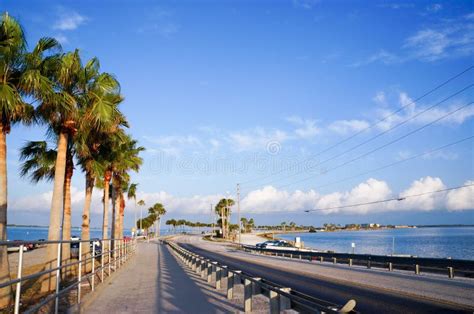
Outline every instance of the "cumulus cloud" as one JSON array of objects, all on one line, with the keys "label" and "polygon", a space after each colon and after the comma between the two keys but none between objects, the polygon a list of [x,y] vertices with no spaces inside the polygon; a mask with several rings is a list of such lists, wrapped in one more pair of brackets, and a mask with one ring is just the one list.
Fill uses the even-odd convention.
[{"label": "cumulus cloud", "polygon": [[[435,209],[440,209],[443,205],[445,197],[442,193],[434,193],[432,194],[428,194],[417,197],[411,197],[398,204],[400,208],[407,209],[415,209],[423,211],[429,211]],[[446,187],[440,178],[435,178],[428,176],[429,177],[422,178],[413,182],[409,188],[401,192],[399,196],[403,198],[410,195],[415,195],[441,190],[446,188]]]},{"label": "cumulus cloud", "polygon": [[[250,192],[242,198],[241,207],[243,213],[261,214],[278,212],[285,213],[302,212],[306,210],[314,210],[316,214],[367,214],[391,211],[421,211],[444,210],[452,211],[469,210],[474,210],[474,186],[467,187],[447,192],[425,194],[417,197],[408,197],[411,196],[446,189],[445,185],[440,178],[427,176],[414,181],[410,186],[397,195],[393,193],[387,182],[371,178],[346,191],[338,191],[326,194],[321,194],[311,189],[307,191],[297,190],[292,192],[271,186],[267,186]],[[165,191],[161,191],[154,193],[139,192],[136,198],[145,200],[146,204],[163,203],[169,214],[208,214],[210,209],[210,204],[215,204],[225,195],[217,194],[182,196],[175,195]],[[16,211],[32,211],[49,212],[52,191],[11,200],[10,209]],[[72,205],[74,210],[81,210],[84,202],[84,191],[73,187],[72,192]],[[94,190],[91,212],[97,214],[102,213],[102,190]],[[352,205],[381,201],[393,198],[399,198],[403,200],[358,206]],[[474,180],[468,180],[463,185],[474,185]],[[128,211],[134,210],[130,202],[128,202]],[[346,206],[346,208],[332,208]]]},{"label": "cumulus cloud", "polygon": [[294,116],[287,118],[287,122],[288,121],[298,127],[294,130],[295,135],[300,138],[307,139],[312,138],[317,135],[321,132],[320,128],[316,126],[316,121],[312,119],[304,119],[300,117],[296,116]]},{"label": "cumulus cloud", "polygon": [[332,123],[328,127],[330,130],[340,134],[348,134],[348,133],[360,131],[369,127],[369,123],[367,121],[361,120],[357,120],[353,119],[355,120],[339,120]]},{"label": "cumulus cloud", "polygon": [[474,209],[474,180],[469,180],[464,183],[464,185],[472,185],[465,188],[456,190],[449,191],[447,195],[447,200],[446,205],[447,209],[453,211]]},{"label": "cumulus cloud", "polygon": [[260,149],[266,149],[269,143],[277,142],[281,144],[289,139],[289,135],[284,131],[276,129],[269,130],[259,127],[256,128],[242,131],[231,132],[228,136],[227,140],[231,143],[233,149],[240,152],[241,151]]},{"label": "cumulus cloud", "polygon": [[[376,125],[382,130],[386,130],[405,120],[411,119],[408,123],[417,124],[425,124],[440,118],[453,111],[466,103],[462,102],[456,101],[449,105],[439,106],[424,112],[428,107],[433,105],[435,103],[428,105],[419,105],[405,92],[399,92],[397,102],[397,107],[405,107],[401,111],[392,115],[393,109],[387,108],[378,108],[375,115],[384,120]],[[469,106],[443,119],[437,123],[448,124],[453,124],[458,125],[463,123],[468,119],[474,116],[474,106]]]},{"label": "cumulus cloud", "polygon": [[58,20],[54,23],[53,28],[59,30],[64,31],[73,30],[77,29],[80,25],[84,24],[87,20],[87,18],[74,11],[70,10],[62,9],[59,12],[59,16]]}]

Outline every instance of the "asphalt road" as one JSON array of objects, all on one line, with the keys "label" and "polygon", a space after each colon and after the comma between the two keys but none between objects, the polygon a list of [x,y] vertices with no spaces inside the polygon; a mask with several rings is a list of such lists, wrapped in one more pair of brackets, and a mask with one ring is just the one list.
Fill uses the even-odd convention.
[{"label": "asphalt road", "polygon": [[184,243],[180,243],[181,246],[191,251],[207,258],[211,259],[235,269],[242,270],[251,275],[257,277],[261,277],[283,286],[288,287],[306,294],[338,304],[344,304],[350,299],[355,299],[357,302],[356,310],[362,313],[467,313],[473,313],[473,309],[462,308],[455,305],[440,303],[432,300],[416,298],[411,296],[398,294],[380,289],[373,289],[366,287],[351,285],[344,283],[329,280],[324,278],[289,272],[272,266],[263,266],[251,261],[252,259],[245,260],[237,259],[231,256],[209,251],[192,244]]}]

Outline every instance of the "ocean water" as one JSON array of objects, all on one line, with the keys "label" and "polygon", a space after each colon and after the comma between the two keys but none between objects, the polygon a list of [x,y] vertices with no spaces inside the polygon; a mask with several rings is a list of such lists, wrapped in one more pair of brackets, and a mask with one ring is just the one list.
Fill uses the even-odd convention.
[{"label": "ocean water", "polygon": [[[7,240],[32,240],[47,239],[48,235],[48,227],[34,227],[12,226],[7,226]],[[92,228],[90,231],[90,238],[102,238],[102,230],[100,229]],[[71,235],[80,237],[81,233],[81,228],[71,228]],[[129,230],[124,230],[124,234],[129,236],[131,234]]]},{"label": "ocean water", "polygon": [[[16,226],[7,226],[7,240],[32,240],[47,239],[48,235],[48,227],[38,227]],[[178,232],[187,232],[196,233],[202,229],[194,230],[187,228],[186,229],[180,228],[174,229],[170,228],[160,228],[160,234],[163,235],[172,234]],[[102,238],[102,229],[96,228],[92,228],[90,231],[90,238]],[[81,228],[71,228],[71,235],[74,236],[80,237],[81,233]],[[131,229],[124,229],[124,233],[127,237],[131,235]],[[109,232],[110,235],[110,229]]]},{"label": "ocean water", "polygon": [[289,240],[294,240],[298,235],[307,247],[322,250],[330,250],[335,252],[348,253],[352,252],[351,243],[355,243],[355,253],[379,255],[402,254],[408,254],[421,257],[431,257],[444,258],[449,257],[457,259],[463,259],[474,260],[474,227],[443,227],[439,228],[425,228],[349,231],[306,233],[279,235],[279,237]]}]

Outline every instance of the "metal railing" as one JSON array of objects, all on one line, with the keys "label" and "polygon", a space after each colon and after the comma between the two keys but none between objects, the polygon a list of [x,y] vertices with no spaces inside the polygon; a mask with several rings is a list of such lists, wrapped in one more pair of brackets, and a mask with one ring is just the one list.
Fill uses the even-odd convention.
[{"label": "metal railing", "polygon": [[339,253],[319,252],[296,250],[280,250],[260,248],[254,246],[244,245],[241,247],[247,252],[298,259],[313,261],[328,262],[335,264],[345,264],[349,266],[358,265],[370,268],[375,267],[387,269],[389,271],[396,269],[414,271],[415,274],[420,274],[423,269],[424,272],[437,273],[446,273],[449,278],[454,278],[455,270],[457,275],[468,277],[474,277],[474,261],[469,260],[415,257],[393,256],[362,254]]},{"label": "metal railing", "polygon": [[[21,310],[25,313],[34,313],[54,301],[54,313],[58,313],[60,305],[60,298],[70,291],[77,290],[77,304],[81,303],[82,289],[83,282],[87,280],[91,291],[93,292],[97,284],[102,282],[114,272],[115,272],[136,252],[136,239],[92,239],[94,240],[48,241],[0,241],[0,247],[6,246],[7,248],[18,247],[18,258],[17,277],[18,278],[0,283],[0,288],[11,286],[15,293],[14,304],[14,313],[18,314]],[[46,245],[57,245],[57,258],[53,261],[55,266],[47,266],[51,263],[44,264],[44,270],[38,271],[28,275],[23,275],[25,254],[25,248],[32,245],[46,249]],[[46,276],[49,276],[56,281],[55,289],[48,294],[31,307],[21,309],[22,285],[26,282],[32,280],[36,280],[40,282],[47,280]],[[63,244],[69,245],[76,244],[78,251],[77,258],[74,258],[62,256]],[[74,267],[78,270],[66,280],[61,279],[63,272],[74,273],[73,269]],[[96,252],[96,242],[100,242],[100,252]],[[84,245],[91,246],[89,251],[84,249]],[[96,283],[96,276],[99,281]],[[90,272],[86,269],[90,267]]]},{"label": "metal railing", "polygon": [[251,276],[240,270],[233,270],[226,266],[198,255],[183,248],[173,242],[162,240],[160,241],[170,246],[181,260],[189,267],[217,289],[222,289],[226,283],[226,291],[227,299],[232,299],[234,294],[234,287],[239,284],[243,285],[244,291],[244,310],[246,314],[252,311],[252,298],[260,294],[268,297],[270,310],[272,314],[291,309],[299,312],[308,313],[358,313],[354,310],[356,303],[354,300],[350,300],[343,306],[312,297],[287,287],[284,287],[264,279]]}]

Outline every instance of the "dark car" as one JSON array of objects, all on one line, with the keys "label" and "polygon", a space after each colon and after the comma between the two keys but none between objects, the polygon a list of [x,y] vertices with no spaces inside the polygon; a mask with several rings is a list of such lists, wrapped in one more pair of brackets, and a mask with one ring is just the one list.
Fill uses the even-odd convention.
[{"label": "dark car", "polygon": [[268,240],[270,241],[266,241],[261,243],[257,243],[256,246],[258,248],[267,248],[265,247],[274,245],[280,241],[278,240]]}]

